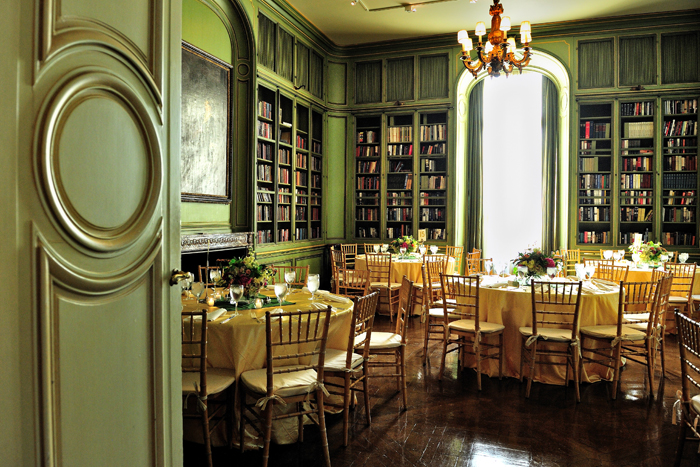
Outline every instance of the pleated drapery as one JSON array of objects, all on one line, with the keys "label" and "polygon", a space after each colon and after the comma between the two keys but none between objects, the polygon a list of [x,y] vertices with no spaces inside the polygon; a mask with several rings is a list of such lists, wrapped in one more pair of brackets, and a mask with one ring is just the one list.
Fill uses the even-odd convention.
[{"label": "pleated drapery", "polygon": [[277,74],[291,82],[293,80],[294,70],[294,37],[283,29],[279,27],[278,38],[279,38],[278,45],[279,56],[277,62]]},{"label": "pleated drapery", "polygon": [[297,42],[296,74],[296,86],[300,87],[304,86],[305,89],[309,90],[309,76],[308,72],[309,68],[309,56],[310,52],[309,48],[304,45]]},{"label": "pleated drapery", "polygon": [[323,62],[323,58],[315,52],[312,52],[310,59],[309,86],[309,91],[315,96],[323,99],[323,77],[324,73]]},{"label": "pleated drapery", "polygon": [[559,167],[559,95],[556,84],[543,75],[542,82],[542,203],[542,249],[546,254],[559,248],[560,243],[559,232],[559,179],[558,175]]},{"label": "pleated drapery", "polygon": [[619,70],[621,86],[633,86],[640,85],[655,84],[656,78],[656,40],[655,36],[641,36],[643,37],[620,38],[619,42],[620,52]]},{"label": "pleated drapery", "polygon": [[275,23],[268,19],[268,18],[261,14],[259,17],[258,51],[258,59],[260,64],[272,70],[275,69],[275,36],[276,27]]},{"label": "pleated drapery", "polygon": [[483,243],[482,235],[483,225],[482,181],[483,177],[482,163],[483,151],[483,98],[484,80],[474,86],[469,97],[469,113],[467,127],[467,159],[466,163],[467,193],[467,234],[466,243],[467,251],[472,251],[473,248],[482,249]]},{"label": "pleated drapery", "polygon": [[609,88],[614,86],[614,50],[613,39],[608,40],[579,42],[578,65],[579,89],[598,88]]},{"label": "pleated drapery", "polygon": [[414,61],[413,57],[406,58],[387,60],[387,87],[386,91],[387,95],[387,102],[414,100]]},{"label": "pleated drapery", "polygon": [[360,62],[356,63],[356,92],[355,101],[357,104],[381,102],[382,96],[382,61],[371,61],[369,62]]},{"label": "pleated drapery", "polygon": [[434,56],[424,56],[420,58],[420,97],[423,99],[448,97],[449,91],[449,57],[446,55],[436,55]]},{"label": "pleated drapery", "polygon": [[661,35],[661,54],[662,84],[689,83],[695,83],[699,80],[698,70],[699,66],[698,35],[697,31],[688,33]]}]

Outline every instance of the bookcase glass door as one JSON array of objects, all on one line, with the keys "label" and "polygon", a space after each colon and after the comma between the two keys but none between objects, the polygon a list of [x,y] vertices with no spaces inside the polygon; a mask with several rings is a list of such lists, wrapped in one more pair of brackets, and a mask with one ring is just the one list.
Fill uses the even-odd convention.
[{"label": "bookcase glass door", "polygon": [[419,140],[420,149],[419,160],[420,169],[419,204],[419,229],[426,231],[426,240],[447,240],[447,230],[446,226],[447,212],[447,112],[434,112],[436,113],[420,113]]},{"label": "bookcase glass door", "polygon": [[654,231],[655,173],[656,162],[655,153],[655,100],[641,100],[643,101],[620,102],[620,148],[619,167],[620,175],[619,208],[619,245],[630,245],[634,240],[634,234],[641,234],[644,241],[655,239]]},{"label": "bookcase glass door", "polygon": [[697,247],[697,197],[698,179],[697,158],[698,154],[697,133],[697,108],[698,100],[696,96],[662,100],[662,153],[663,161],[662,190],[662,220],[661,241],[665,246]]},{"label": "bookcase glass door", "polygon": [[275,229],[275,206],[276,176],[276,141],[275,137],[277,120],[277,97],[276,92],[261,85],[258,90],[257,129],[256,164],[256,240],[258,245],[274,242],[273,233]]},{"label": "bookcase glass door", "polygon": [[277,236],[276,241],[279,243],[292,241],[292,195],[293,173],[293,143],[292,145],[294,116],[293,113],[293,100],[284,95],[279,94],[279,135],[278,144],[277,211],[276,220]]},{"label": "bookcase glass door", "polygon": [[381,200],[381,178],[382,174],[381,165],[382,159],[380,150],[381,144],[382,115],[356,117],[355,144],[356,142],[355,159],[355,237],[360,238],[366,238],[379,239],[381,231],[380,204]]},{"label": "bookcase glass door", "polygon": [[294,240],[307,240],[309,237],[309,183],[310,179],[309,168],[309,108],[301,104],[297,103],[296,108],[296,129],[294,149],[295,153],[294,162]]},{"label": "bookcase glass door", "polygon": [[311,140],[309,166],[310,195],[309,199],[310,217],[310,239],[318,239],[322,238],[322,181],[323,159],[323,113],[312,109],[311,124]]},{"label": "bookcase glass door", "polygon": [[414,136],[413,113],[401,115],[387,115],[386,146],[387,150],[386,203],[386,239],[392,239],[406,235],[413,235],[413,172]]},{"label": "bookcase glass door", "polygon": [[612,164],[613,160],[612,147],[612,101],[604,103],[588,103],[579,105],[579,123],[577,189],[578,218],[577,243],[582,244],[612,244],[611,236]]}]

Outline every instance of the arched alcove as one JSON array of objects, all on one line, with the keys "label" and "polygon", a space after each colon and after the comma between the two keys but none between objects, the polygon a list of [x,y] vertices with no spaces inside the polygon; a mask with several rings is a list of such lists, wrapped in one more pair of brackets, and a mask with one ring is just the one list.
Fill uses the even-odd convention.
[{"label": "arched alcove", "polygon": [[[559,96],[559,182],[558,205],[561,247],[565,247],[568,239],[569,150],[570,146],[570,79],[568,70],[557,58],[545,52],[533,50],[530,63],[526,68],[527,72],[540,73],[554,82],[558,90]],[[466,211],[468,206],[469,188],[466,184],[466,158],[468,146],[467,135],[467,124],[469,116],[469,108],[468,104],[471,91],[478,82],[488,77],[486,71],[480,72],[476,80],[465,68],[457,80],[456,103],[456,113],[457,125],[455,151],[455,173],[461,175],[455,178],[455,244],[464,245],[467,231],[470,227],[467,223]],[[508,79],[503,76],[496,79]]]}]

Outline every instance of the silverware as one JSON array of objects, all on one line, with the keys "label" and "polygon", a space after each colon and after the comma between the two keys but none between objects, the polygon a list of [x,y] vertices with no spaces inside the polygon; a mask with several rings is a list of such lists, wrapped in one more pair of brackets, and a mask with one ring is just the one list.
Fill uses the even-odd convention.
[{"label": "silverware", "polygon": [[223,324],[227,322],[233,318],[239,315],[236,314],[233,314],[220,323],[221,324]]}]

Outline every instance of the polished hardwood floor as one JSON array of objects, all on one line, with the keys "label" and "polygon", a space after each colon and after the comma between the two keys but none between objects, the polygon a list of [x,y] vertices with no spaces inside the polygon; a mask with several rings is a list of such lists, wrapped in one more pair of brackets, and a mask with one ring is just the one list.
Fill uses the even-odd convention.
[{"label": "polished hardwood floor", "polygon": [[[672,408],[680,381],[677,342],[673,336],[668,337],[667,378],[654,390],[658,397],[651,399],[646,393],[647,378],[643,366],[632,363],[625,367],[617,400],[611,400],[611,383],[581,384],[582,403],[575,403],[573,387],[533,384],[530,400],[525,398],[525,384],[511,378],[482,378],[483,390],[478,392],[474,370],[458,372],[455,354],[450,355],[442,382],[437,379],[441,351],[437,343],[431,343],[432,366],[422,366],[422,325],[418,318],[411,318],[408,331],[407,364],[409,409],[401,411],[401,399],[391,378],[372,381],[372,427],[366,427],[362,402],[350,415],[350,441],[348,447],[342,447],[342,414],[326,416],[331,459],[333,467],[382,466],[661,466],[672,465],[676,450],[678,427],[671,424]],[[322,467],[323,461],[317,427],[311,425],[305,427],[303,443],[271,446],[270,466]],[[261,451],[247,451],[242,454],[237,449],[213,448],[214,466],[256,466],[261,464]],[[185,442],[185,467],[204,465],[202,446]],[[682,466],[700,466],[697,441],[685,443]],[[393,326],[386,317],[378,317],[376,329],[389,331]]]}]

